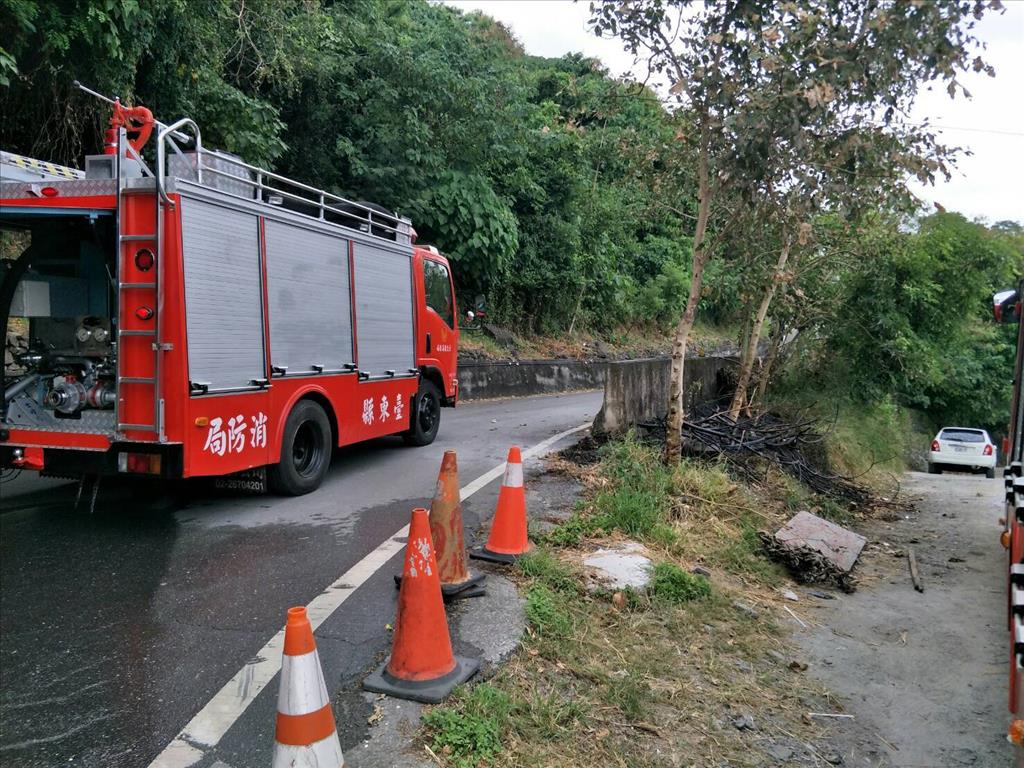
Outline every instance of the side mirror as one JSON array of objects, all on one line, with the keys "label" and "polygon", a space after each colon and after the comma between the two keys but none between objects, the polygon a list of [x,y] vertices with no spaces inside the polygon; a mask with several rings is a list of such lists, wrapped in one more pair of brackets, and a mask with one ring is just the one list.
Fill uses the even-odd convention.
[{"label": "side mirror", "polygon": [[1006,324],[1019,322],[1021,314],[1021,303],[1020,298],[1016,290],[1008,289],[993,294],[993,315],[997,323]]}]

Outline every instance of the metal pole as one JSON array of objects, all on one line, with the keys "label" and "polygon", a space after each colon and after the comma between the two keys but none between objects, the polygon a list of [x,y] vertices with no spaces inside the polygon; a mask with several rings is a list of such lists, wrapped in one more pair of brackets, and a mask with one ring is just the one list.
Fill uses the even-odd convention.
[{"label": "metal pole", "polygon": [[[84,92],[100,100],[112,105],[116,103],[118,97],[112,98],[108,97],[89,88],[80,83],[76,80],[71,84]],[[170,134],[176,139],[183,141],[189,140],[187,134],[178,131],[175,131]],[[154,118],[154,124],[162,129],[167,127],[164,123]]]}]

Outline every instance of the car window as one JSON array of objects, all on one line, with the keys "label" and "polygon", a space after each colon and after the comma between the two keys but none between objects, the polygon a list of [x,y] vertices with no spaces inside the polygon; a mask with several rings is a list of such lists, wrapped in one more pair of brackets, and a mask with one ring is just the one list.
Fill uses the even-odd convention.
[{"label": "car window", "polygon": [[449,327],[454,328],[454,306],[448,270],[445,265],[428,259],[424,261],[424,286],[427,305],[435,311],[445,322]]},{"label": "car window", "polygon": [[954,441],[969,443],[980,443],[985,442],[985,438],[984,433],[978,430],[954,429],[944,429],[940,434],[940,439]]}]

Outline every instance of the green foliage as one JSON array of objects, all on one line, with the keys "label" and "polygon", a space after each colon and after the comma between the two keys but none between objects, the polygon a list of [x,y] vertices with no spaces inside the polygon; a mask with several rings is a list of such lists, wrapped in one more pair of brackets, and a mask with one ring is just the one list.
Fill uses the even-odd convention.
[{"label": "green foliage", "polygon": [[922,219],[916,232],[910,232],[882,219],[858,233],[857,246],[864,256],[847,272],[834,314],[829,314],[827,351],[813,366],[824,386],[846,392],[853,401],[885,403],[891,394],[898,403],[924,410],[936,421],[994,428],[1005,426],[1015,343],[1015,327],[995,325],[990,318],[991,293],[1015,283],[1015,276],[1024,265],[1024,243],[1010,235],[968,221],[958,214],[941,213]]},{"label": "green foliage", "polygon": [[[716,256],[705,269],[701,305],[707,322],[740,328],[770,275],[762,254],[775,254],[783,227],[812,219],[814,236],[778,291],[766,327],[785,340],[779,364],[854,402],[883,402],[923,409],[934,419],[993,427],[1005,423],[1014,330],[987,320],[989,293],[1012,284],[1024,264],[1024,235],[1013,221],[987,227],[948,213],[921,219],[916,231],[896,215],[906,171],[924,180],[941,173],[949,153],[918,127],[893,118],[928,79],[951,83],[976,42],[964,22],[976,3],[866,4],[857,0],[801,0],[796,5],[757,0],[737,6],[709,4],[682,19],[695,34],[674,34],[683,66],[709,67],[709,52],[721,44],[721,67],[679,83],[680,108],[670,115],[654,90],[616,80],[595,60],[574,54],[555,59],[527,56],[507,28],[486,16],[420,0],[350,0],[344,4],[312,0],[0,0],[0,144],[6,149],[74,166],[98,148],[110,109],[72,88],[72,80],[149,107],[166,122],[188,113],[201,124],[205,144],[356,199],[378,202],[413,217],[421,241],[434,243],[451,256],[461,304],[483,292],[493,318],[521,333],[642,326],[665,329],[677,321],[691,283],[697,161],[703,150],[716,186],[711,230]],[[625,485],[601,500],[600,525],[671,542],[661,511],[665,478],[646,476],[640,485]],[[635,43],[670,17],[677,1],[653,0],[640,7],[611,3],[594,6],[599,25]],[[575,520],[552,535],[568,540],[595,530]],[[656,59],[655,76],[677,82],[673,61]],[[840,171],[823,175],[822,157]],[[869,128],[858,122],[872,108]]]},{"label": "green foliage", "polygon": [[502,748],[501,733],[512,707],[509,697],[506,693],[487,683],[480,683],[470,688],[464,687],[459,688],[453,701],[442,707],[436,707],[424,714],[423,719],[432,748],[438,753],[445,754],[455,768],[478,768],[489,765]]},{"label": "green foliage", "polygon": [[579,580],[564,563],[557,559],[549,550],[537,547],[525,554],[517,560],[517,567],[525,576],[557,592],[574,593],[580,590]]},{"label": "green foliage", "polygon": [[674,563],[664,562],[656,565],[653,570],[649,590],[654,600],[674,604],[679,604],[709,597],[711,593],[711,586],[705,577],[688,573]]},{"label": "green foliage", "polygon": [[433,234],[433,239],[444,247],[462,284],[473,291],[482,291],[505,273],[518,248],[519,238],[516,219],[506,203],[500,200],[485,177],[452,171],[442,175],[436,184],[425,192],[423,198],[412,203],[412,209],[417,221]]},{"label": "green foliage", "polygon": [[639,291],[637,306],[642,317],[662,328],[667,328],[676,323],[685,304],[690,284],[689,270],[679,264],[665,263],[657,276],[647,282]]},{"label": "green foliage", "polygon": [[556,593],[543,584],[535,584],[528,589],[525,607],[525,614],[530,625],[537,635],[546,639],[565,639],[571,634],[573,626],[571,616],[565,609],[565,600]]}]

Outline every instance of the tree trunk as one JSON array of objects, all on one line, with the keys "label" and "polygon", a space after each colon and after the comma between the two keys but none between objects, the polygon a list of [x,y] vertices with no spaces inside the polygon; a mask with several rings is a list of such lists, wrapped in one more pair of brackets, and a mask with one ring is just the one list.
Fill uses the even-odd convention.
[{"label": "tree trunk", "polygon": [[773,328],[770,340],[769,349],[762,367],[754,401],[755,402],[763,405],[772,370],[776,361],[785,334],[785,330],[782,325],[778,325]]},{"label": "tree trunk", "polygon": [[750,333],[742,352],[740,370],[736,388],[729,411],[729,417],[736,419],[745,408],[757,348],[770,305],[778,286],[783,278],[783,271],[788,260],[791,246],[790,241],[785,239],[774,272],[767,286],[752,323]]},{"label": "tree trunk", "polygon": [[703,272],[709,255],[705,248],[705,237],[710,214],[711,198],[708,164],[708,147],[705,139],[701,144],[698,160],[698,192],[699,196],[697,218],[693,241],[693,256],[690,288],[685,310],[676,327],[672,348],[665,456],[666,463],[671,464],[678,462],[681,457],[681,432],[684,416],[683,405],[685,354],[689,335],[695,320],[701,294]]},{"label": "tree trunk", "polygon": [[568,331],[568,335],[571,336],[574,330],[576,320],[581,307],[582,300],[586,285],[583,280],[580,290],[571,321]]}]

